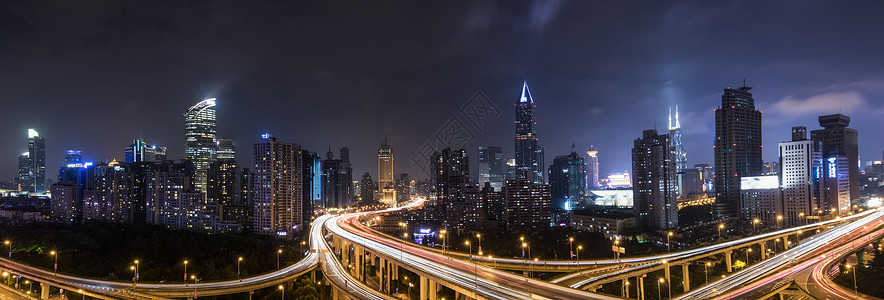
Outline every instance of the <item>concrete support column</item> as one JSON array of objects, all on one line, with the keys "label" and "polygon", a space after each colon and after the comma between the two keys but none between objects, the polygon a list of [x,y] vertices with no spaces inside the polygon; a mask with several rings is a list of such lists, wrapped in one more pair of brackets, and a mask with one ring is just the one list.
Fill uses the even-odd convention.
[{"label": "concrete support column", "polygon": [[644,283],[643,279],[645,278],[642,276],[637,276],[638,287],[637,290],[638,296],[637,294],[637,299],[644,300],[645,300]]},{"label": "concrete support column", "polygon": [[759,243],[760,246],[761,256],[760,256],[762,260],[766,259],[766,241],[761,241],[763,242]]},{"label": "concrete support column", "polygon": [[731,257],[732,251],[727,251],[726,253],[725,251],[726,264],[727,268],[727,272],[730,273],[733,271],[732,268],[732,259]]},{"label": "concrete support column", "polygon": [[335,300],[339,299],[340,296],[339,293],[338,289],[333,287],[332,290],[332,299]]},{"label": "concrete support column", "polygon": [[428,289],[429,287],[428,296],[428,300],[436,300],[437,298],[438,289],[438,285],[435,281],[429,280],[427,281],[429,282]]},{"label": "concrete support column", "polygon": [[630,298],[629,293],[629,278],[627,277],[622,281],[623,291],[624,294],[623,295],[625,299],[629,299]]},{"label": "concrete support column", "polygon": [[664,271],[666,283],[671,285],[671,282],[670,277],[671,279],[670,272],[670,264],[666,263],[668,264],[664,264]]},{"label": "concrete support column", "polygon": [[690,290],[689,269],[689,265],[690,264],[686,263],[682,265],[683,285],[683,289],[684,293],[686,293]]},{"label": "concrete support column", "polygon": [[419,299],[422,300],[427,300],[429,299],[428,295],[429,289],[429,283],[426,277],[420,276],[419,278],[420,290]]},{"label": "concrete support column", "polygon": [[41,300],[48,300],[50,295],[50,287],[52,287],[48,284],[43,282],[40,283],[41,288],[41,292],[40,297]]}]

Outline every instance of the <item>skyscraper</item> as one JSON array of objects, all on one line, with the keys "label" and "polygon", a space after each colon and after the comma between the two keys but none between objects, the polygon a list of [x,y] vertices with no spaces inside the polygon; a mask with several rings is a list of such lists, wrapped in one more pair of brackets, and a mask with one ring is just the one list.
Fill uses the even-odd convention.
[{"label": "skyscraper", "polygon": [[586,152],[588,160],[587,159],[586,186],[586,190],[592,190],[600,188],[599,181],[599,170],[598,151],[592,144]]},{"label": "skyscraper", "polygon": [[585,184],[586,172],[584,158],[576,153],[576,146],[572,144],[571,153],[567,155],[556,156],[548,170],[549,174],[548,178],[551,191],[551,200],[552,224],[569,224],[569,214],[571,210],[577,209],[583,207],[585,194],[586,182]]},{"label": "skyscraper", "polygon": [[721,106],[715,110],[715,122],[714,165],[716,173],[714,179],[715,183],[716,201],[712,208],[717,216],[739,217],[741,176],[758,176],[762,174],[762,145],[761,112],[755,109],[754,100],[750,91],[751,87],[744,86],[736,89],[725,88],[723,93]]},{"label": "skyscraper", "polygon": [[248,168],[241,168],[234,159],[217,159],[211,163],[207,173],[207,194],[206,203],[212,205],[216,205],[220,207],[221,214],[218,218],[223,222],[237,224],[246,228],[251,228],[252,224],[251,216],[253,207],[251,201],[250,192],[252,181],[252,176]]},{"label": "skyscraper", "polygon": [[536,124],[534,117],[534,110],[536,107],[526,82],[524,81],[519,101],[516,105],[515,114],[515,160],[517,168],[517,172],[516,176],[519,178],[527,178],[526,175],[529,172],[533,173],[533,177],[536,183],[543,183],[543,150],[538,144],[538,139],[534,127]]},{"label": "skyscraper", "polygon": [[827,158],[841,155],[846,157],[848,169],[849,195],[850,201],[857,201],[860,197],[859,192],[858,131],[847,127],[851,121],[848,116],[841,114],[833,114],[818,117],[820,125],[824,129],[820,129],[811,131],[811,139],[823,142],[823,156]]},{"label": "skyscraper", "polygon": [[28,129],[28,151],[19,157],[19,174],[17,178],[17,186],[20,191],[38,194],[45,194],[46,190],[45,183],[46,183],[45,170],[45,141],[43,137],[40,137],[37,131],[33,129]]},{"label": "skyscraper", "polygon": [[381,196],[380,202],[386,204],[394,204],[396,201],[394,181],[394,165],[393,150],[386,139],[385,139],[378,151],[378,191]]},{"label": "skyscraper", "polygon": [[326,159],[321,161],[321,208],[345,208],[351,205],[351,198],[355,194],[353,186],[352,167],[347,159],[344,159],[345,155],[349,158],[349,152],[348,148],[344,147],[339,151],[342,155],[342,159],[334,159],[334,154],[330,148],[326,155]]},{"label": "skyscraper", "polygon": [[479,184],[480,186],[484,187],[485,183],[490,183],[491,187],[498,191],[502,191],[505,175],[504,162],[501,147],[493,146],[479,146],[478,160]]},{"label": "skyscraper", "polygon": [[432,157],[432,178],[436,189],[437,209],[446,227],[463,228],[476,226],[482,205],[478,187],[470,185],[469,172],[469,158],[465,149],[452,150],[448,147],[439,152],[435,152]]},{"label": "skyscraper", "polygon": [[166,147],[154,145],[149,145],[141,139],[135,138],[137,139],[133,139],[133,143],[125,149],[125,163],[144,162],[156,162],[165,160],[166,151]]},{"label": "skyscraper", "polygon": [[216,159],[217,148],[216,131],[216,127],[215,98],[209,98],[198,103],[187,110],[185,114],[185,128],[186,146],[185,151],[187,159],[193,161],[195,168],[194,188],[205,195],[207,182],[207,171],[212,161]]},{"label": "skyscraper", "polygon": [[286,236],[298,230],[303,222],[302,209],[303,200],[302,181],[302,160],[299,155],[300,147],[295,144],[278,142],[274,136],[266,133],[261,135],[261,141],[254,144],[255,164],[253,186],[253,209],[254,231],[263,234],[274,234]]},{"label": "skyscraper", "polygon": [[235,148],[232,139],[224,138],[218,138],[217,141],[217,148],[216,159],[235,159]]},{"label": "skyscraper", "polygon": [[682,135],[679,118],[678,110],[678,106],[676,106],[674,127],[672,121],[671,109],[670,107],[669,122],[669,133],[672,145],[675,149],[675,163],[677,175],[677,183],[678,195],[686,195],[682,190],[683,182],[683,173],[687,168],[687,163],[686,152],[682,142]]},{"label": "skyscraper", "polygon": [[782,142],[778,145],[781,169],[780,176],[780,186],[782,190],[782,212],[785,224],[792,225],[798,225],[800,221],[800,215],[810,216],[818,206],[821,195],[819,183],[819,174],[822,163],[821,143],[813,140],[808,140],[806,126],[792,127],[792,141]]},{"label": "skyscraper", "polygon": [[675,161],[676,152],[671,142],[669,134],[658,134],[656,130],[644,130],[642,138],[636,139],[632,150],[633,190],[634,206],[639,219],[647,226],[663,229],[678,227],[677,190],[677,183]]}]

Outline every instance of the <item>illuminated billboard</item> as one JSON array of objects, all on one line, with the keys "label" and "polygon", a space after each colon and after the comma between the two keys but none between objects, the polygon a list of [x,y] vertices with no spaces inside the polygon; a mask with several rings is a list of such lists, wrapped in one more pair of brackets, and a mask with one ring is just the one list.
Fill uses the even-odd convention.
[{"label": "illuminated billboard", "polygon": [[741,177],[741,190],[760,189],[775,189],[779,187],[778,176],[765,176],[745,177]]}]

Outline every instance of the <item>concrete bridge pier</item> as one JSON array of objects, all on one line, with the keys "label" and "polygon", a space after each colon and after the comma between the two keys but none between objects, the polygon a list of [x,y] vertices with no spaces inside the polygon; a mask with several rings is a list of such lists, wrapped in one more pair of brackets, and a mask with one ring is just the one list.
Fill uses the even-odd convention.
[{"label": "concrete bridge pier", "polygon": [[667,285],[671,285],[671,280],[670,273],[671,275],[670,265],[667,263],[665,263],[664,266],[664,271],[666,283]]},{"label": "concrete bridge pier", "polygon": [[764,260],[766,257],[766,249],[765,245],[766,243],[764,241],[758,244],[760,245],[761,260]]},{"label": "concrete bridge pier", "polygon": [[50,295],[50,287],[52,287],[48,284],[43,282],[40,283],[41,288],[41,292],[40,297],[41,300],[48,300]]},{"label": "concrete bridge pier", "polygon": [[725,252],[726,264],[727,268],[727,272],[729,273],[733,272],[732,267],[732,259],[731,257],[732,251],[728,250],[730,251]]},{"label": "concrete bridge pier", "polygon": [[421,276],[420,279],[420,291],[419,300],[436,300],[436,283],[428,278]]},{"label": "concrete bridge pier", "polygon": [[685,293],[689,292],[690,288],[689,271],[689,265],[689,263],[682,264],[683,286],[683,289],[684,293]]},{"label": "concrete bridge pier", "polygon": [[644,280],[643,282],[644,276],[637,276],[636,279],[638,280],[636,280],[638,284],[637,293],[638,293],[637,298],[638,299],[642,300],[646,299],[644,297],[645,294],[644,289]]},{"label": "concrete bridge pier", "polygon": [[629,293],[629,279],[628,277],[624,279],[623,279],[622,283],[623,291],[623,295],[625,299],[629,299],[630,298]]}]

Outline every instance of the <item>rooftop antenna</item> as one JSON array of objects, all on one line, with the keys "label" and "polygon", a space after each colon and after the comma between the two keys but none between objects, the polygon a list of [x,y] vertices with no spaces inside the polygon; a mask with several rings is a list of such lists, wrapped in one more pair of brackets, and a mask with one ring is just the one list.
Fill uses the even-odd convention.
[{"label": "rooftop antenna", "polygon": [[743,83],[743,87],[746,87],[746,79],[744,76]]}]

